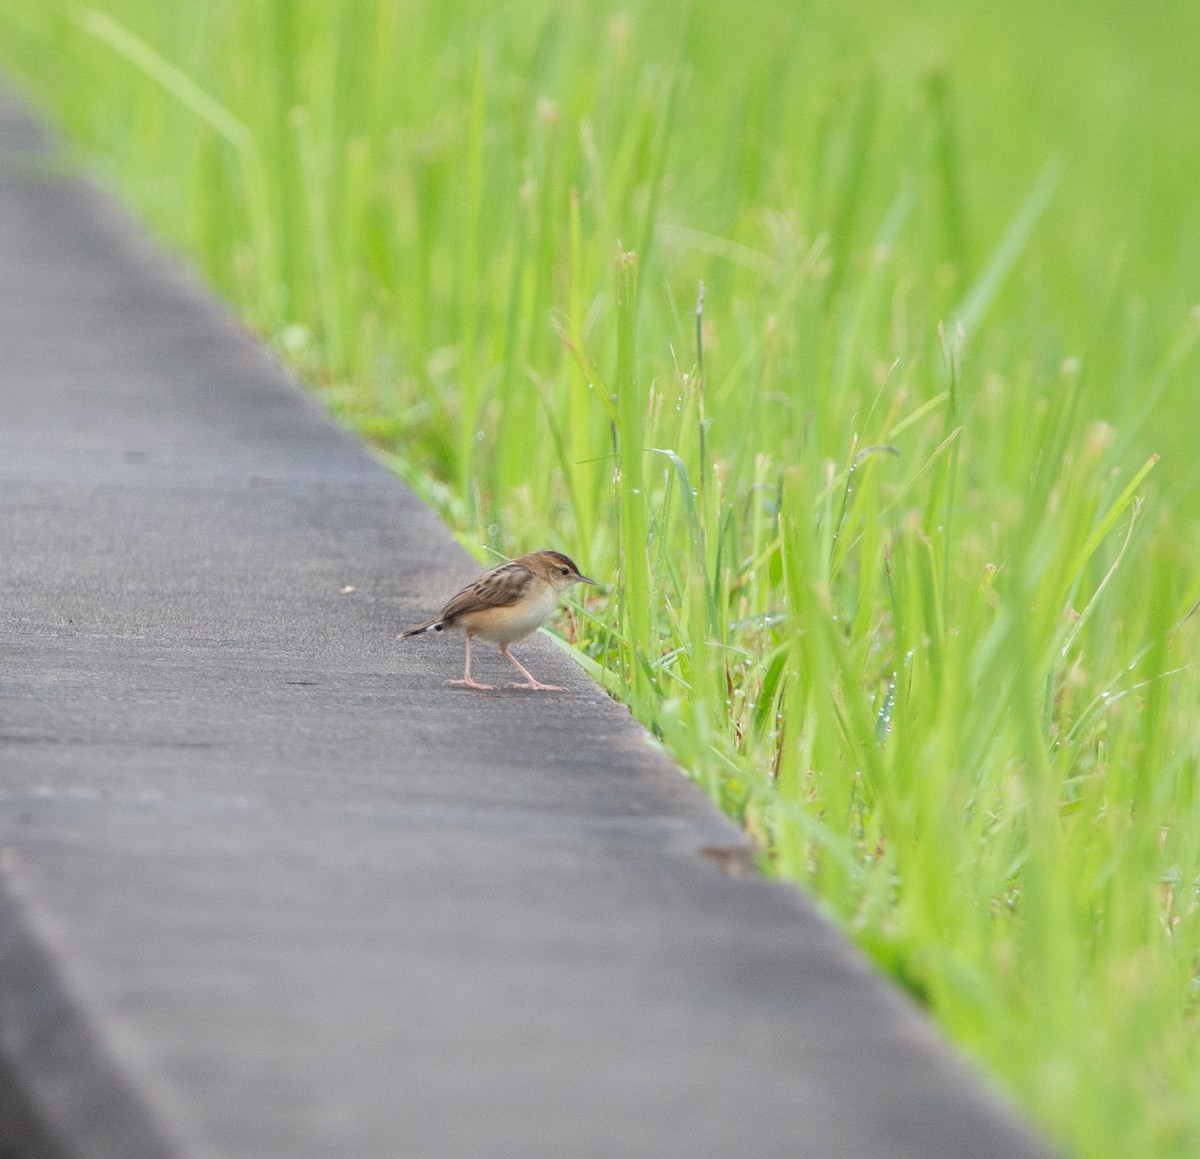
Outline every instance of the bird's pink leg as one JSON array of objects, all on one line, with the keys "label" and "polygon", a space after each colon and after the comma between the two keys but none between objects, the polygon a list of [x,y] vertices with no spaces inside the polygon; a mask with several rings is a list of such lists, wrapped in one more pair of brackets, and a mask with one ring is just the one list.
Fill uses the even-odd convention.
[{"label": "bird's pink leg", "polygon": [[470,670],[471,640],[473,634],[467,630],[466,638],[464,678],[458,680],[451,680],[446,682],[446,686],[468,688],[478,690],[491,690],[493,686],[478,683],[472,678]]},{"label": "bird's pink leg", "polygon": [[542,683],[536,680],[527,670],[509,651],[506,645],[500,645],[500,651],[526,678],[527,683],[521,684],[513,683],[510,687],[516,689],[521,689],[555,691],[563,691],[562,687]]}]

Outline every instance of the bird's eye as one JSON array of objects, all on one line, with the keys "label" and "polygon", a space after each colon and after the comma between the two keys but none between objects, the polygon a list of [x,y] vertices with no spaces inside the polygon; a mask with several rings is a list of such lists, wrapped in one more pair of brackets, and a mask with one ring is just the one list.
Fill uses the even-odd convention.
[{"label": "bird's eye", "polygon": [[570,576],[570,569],[564,566],[559,568],[560,572],[563,576]]}]

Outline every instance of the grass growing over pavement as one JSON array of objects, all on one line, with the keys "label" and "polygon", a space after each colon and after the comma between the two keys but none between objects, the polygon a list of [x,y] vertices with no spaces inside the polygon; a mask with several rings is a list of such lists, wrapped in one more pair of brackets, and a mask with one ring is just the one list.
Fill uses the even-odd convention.
[{"label": "grass growing over pavement", "polygon": [[1200,791],[1200,616],[1200,462],[1193,447],[1200,372],[1200,95],[1192,72],[1200,9],[1166,0],[1147,8],[1062,4],[802,5],[781,0],[422,4],[417,0],[215,0],[202,6],[107,0],[82,5],[0,0],[0,60],[164,239],[185,253],[261,333],[472,542],[502,554],[558,546],[611,586],[560,626],[587,666],[647,723],[710,793],[765,843],[778,873],[810,884],[825,905],[1055,1137],[1081,1157],[1200,1155]]}]

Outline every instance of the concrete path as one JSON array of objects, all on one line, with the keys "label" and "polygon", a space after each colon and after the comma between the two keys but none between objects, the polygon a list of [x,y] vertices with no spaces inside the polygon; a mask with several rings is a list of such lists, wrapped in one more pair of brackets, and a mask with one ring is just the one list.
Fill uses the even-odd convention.
[{"label": "concrete path", "polygon": [[[525,647],[537,674],[567,685],[565,695],[465,694],[441,686],[462,662],[457,639],[393,640],[477,569],[425,508],[321,413],[178,267],[158,254],[97,191],[48,167],[33,126],[8,103],[0,108],[0,1148],[3,1156],[427,1159],[725,1159],[740,1155],[949,1159],[1045,1156],[1045,1150],[792,887],[723,872],[704,845],[742,846],[743,839],[595,686],[545,640]],[[480,672],[504,682],[512,675],[493,649],[479,648]]]}]

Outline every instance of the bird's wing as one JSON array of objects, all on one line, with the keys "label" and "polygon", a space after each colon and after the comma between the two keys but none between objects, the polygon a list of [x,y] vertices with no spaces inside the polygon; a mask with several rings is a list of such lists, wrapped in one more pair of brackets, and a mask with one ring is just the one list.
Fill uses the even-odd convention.
[{"label": "bird's wing", "polygon": [[490,608],[508,607],[518,602],[528,590],[534,579],[533,571],[519,562],[515,561],[502,564],[490,570],[454,596],[443,609],[440,617],[443,622],[452,620],[461,615]]}]

